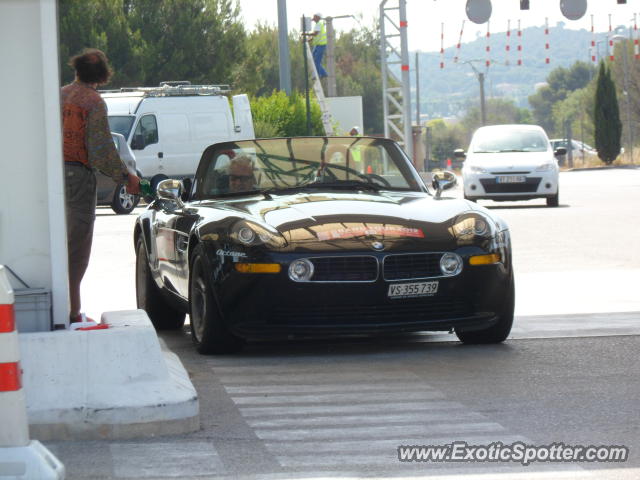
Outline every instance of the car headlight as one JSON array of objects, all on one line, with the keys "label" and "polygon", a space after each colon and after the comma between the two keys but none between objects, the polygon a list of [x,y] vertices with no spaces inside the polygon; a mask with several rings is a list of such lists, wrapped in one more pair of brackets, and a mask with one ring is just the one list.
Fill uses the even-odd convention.
[{"label": "car headlight", "polygon": [[471,213],[458,216],[449,231],[459,240],[465,240],[470,241],[477,237],[488,238],[492,236],[494,231],[493,221],[476,212]]},{"label": "car headlight", "polygon": [[443,275],[448,276],[452,276],[456,275],[460,273],[462,269],[463,262],[461,257],[455,253],[449,252],[443,254],[440,260],[440,268]]},{"label": "car headlight", "polygon": [[244,220],[240,220],[233,225],[230,232],[230,236],[232,240],[243,245],[248,246],[266,245],[275,248],[281,248],[286,246],[286,241],[279,232],[258,224]]},{"label": "car headlight", "polygon": [[489,172],[484,168],[476,165],[472,165],[470,167],[469,165],[469,170],[471,173],[480,174],[484,174]]},{"label": "car headlight", "polygon": [[312,262],[307,259],[304,258],[295,260],[289,265],[288,274],[290,279],[296,282],[306,282],[310,280],[313,275],[314,271],[314,266]]},{"label": "car headlight", "polygon": [[547,171],[551,170],[553,165],[550,163],[545,163],[536,168],[536,171]]}]

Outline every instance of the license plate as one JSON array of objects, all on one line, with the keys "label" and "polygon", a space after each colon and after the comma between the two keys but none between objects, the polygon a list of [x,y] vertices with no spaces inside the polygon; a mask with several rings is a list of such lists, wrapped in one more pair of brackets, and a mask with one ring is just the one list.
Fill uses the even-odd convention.
[{"label": "license plate", "polygon": [[498,176],[497,179],[497,183],[525,183],[527,179],[523,176]]},{"label": "license plate", "polygon": [[409,283],[397,284],[393,284],[389,285],[388,296],[391,298],[399,298],[434,295],[438,289],[438,281],[432,281],[430,282]]}]

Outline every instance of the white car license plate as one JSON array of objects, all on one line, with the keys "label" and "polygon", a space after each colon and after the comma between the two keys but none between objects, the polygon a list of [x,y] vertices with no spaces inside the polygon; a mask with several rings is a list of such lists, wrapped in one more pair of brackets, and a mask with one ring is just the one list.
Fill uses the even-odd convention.
[{"label": "white car license plate", "polygon": [[406,283],[389,285],[388,296],[391,298],[427,296],[437,293],[439,281],[432,281],[430,282]]},{"label": "white car license plate", "polygon": [[497,179],[497,183],[525,183],[526,181],[526,177],[524,176],[498,176]]}]

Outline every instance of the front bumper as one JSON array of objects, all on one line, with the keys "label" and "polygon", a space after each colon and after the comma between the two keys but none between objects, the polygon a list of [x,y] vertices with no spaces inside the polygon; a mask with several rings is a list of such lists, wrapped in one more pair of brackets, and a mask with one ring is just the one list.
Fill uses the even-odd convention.
[{"label": "front bumper", "polygon": [[[534,172],[529,174],[499,175],[490,173],[480,174],[466,173],[463,176],[464,192],[465,197],[469,199],[520,200],[538,198],[548,198],[557,195],[558,191],[558,172],[554,170],[544,172]],[[498,177],[515,177],[518,176],[524,176],[525,182],[509,183],[498,183]]]},{"label": "front bumper", "polygon": [[[441,331],[453,328],[477,329],[489,327],[497,321],[497,314],[502,308],[511,273],[510,258],[504,263],[470,267],[467,260],[470,255],[483,253],[467,247],[459,252],[465,261],[462,272],[454,277],[387,281],[381,273],[375,281],[363,283],[340,282],[330,283],[298,283],[288,279],[287,266],[294,259],[306,256],[297,254],[272,254],[260,261],[279,263],[284,267],[279,274],[243,274],[230,270],[214,283],[225,323],[234,334],[244,338],[271,338],[291,335],[310,336],[345,335],[360,335],[424,331]],[[389,284],[439,281],[437,293],[431,296],[413,297],[398,299],[388,297]]]}]

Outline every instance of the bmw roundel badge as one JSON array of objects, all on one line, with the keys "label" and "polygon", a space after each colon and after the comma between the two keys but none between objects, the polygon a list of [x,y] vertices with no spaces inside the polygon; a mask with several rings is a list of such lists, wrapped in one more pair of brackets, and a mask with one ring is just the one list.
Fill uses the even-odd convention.
[{"label": "bmw roundel badge", "polygon": [[378,241],[375,241],[371,244],[374,250],[380,251],[384,249],[384,245],[383,243]]}]

